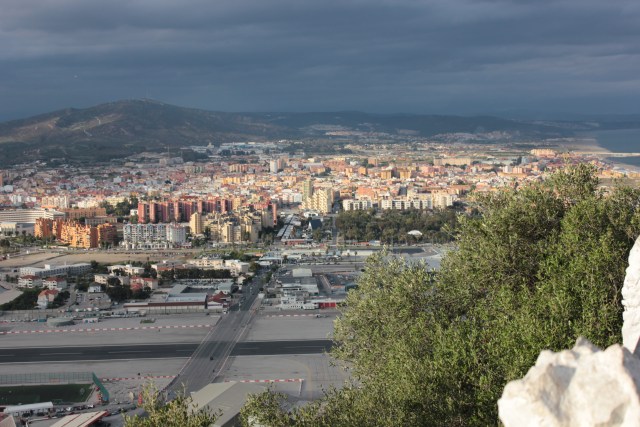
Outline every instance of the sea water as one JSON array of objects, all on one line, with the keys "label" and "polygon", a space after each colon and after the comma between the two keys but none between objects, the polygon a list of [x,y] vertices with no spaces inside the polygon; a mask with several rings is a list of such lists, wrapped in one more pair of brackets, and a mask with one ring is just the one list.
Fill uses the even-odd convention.
[{"label": "sea water", "polygon": [[[622,153],[626,152],[633,153],[640,153],[640,129],[620,129],[618,130],[610,130],[590,132],[585,135],[596,139],[598,145],[603,148],[612,152]],[[640,166],[640,156],[632,157],[620,157],[610,158],[609,160],[620,163],[636,166]]]}]

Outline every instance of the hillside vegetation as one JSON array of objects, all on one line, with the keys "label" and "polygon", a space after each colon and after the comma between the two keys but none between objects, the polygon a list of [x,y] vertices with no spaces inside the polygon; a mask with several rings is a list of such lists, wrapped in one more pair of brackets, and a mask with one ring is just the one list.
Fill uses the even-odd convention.
[{"label": "hillside vegetation", "polygon": [[[326,128],[369,132],[374,131],[394,135],[409,133],[418,136],[429,136],[450,132],[505,132],[513,136],[542,136],[555,137],[570,134],[561,126],[530,123],[485,116],[471,117],[420,115],[378,115],[355,112],[325,113],[227,113],[180,107],[151,100],[124,100],[81,109],[69,108],[24,119],[0,123],[0,166],[23,162],[24,159],[49,161],[56,158],[71,163],[103,162],[142,152],[165,152],[172,149],[175,156],[179,147],[217,145],[225,142],[275,140],[292,138],[306,142],[312,139],[326,138],[332,151],[336,149],[325,133]],[[327,148],[324,144],[309,144],[304,146],[322,153]]]}]

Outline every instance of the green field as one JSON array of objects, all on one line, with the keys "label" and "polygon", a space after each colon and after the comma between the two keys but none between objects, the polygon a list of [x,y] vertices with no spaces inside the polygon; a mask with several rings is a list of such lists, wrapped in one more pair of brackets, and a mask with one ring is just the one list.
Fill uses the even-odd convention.
[{"label": "green field", "polygon": [[93,384],[48,384],[46,385],[14,386],[4,386],[0,387],[0,405],[11,405],[36,403],[52,401],[62,403],[69,403],[82,402],[86,401],[92,392]]}]

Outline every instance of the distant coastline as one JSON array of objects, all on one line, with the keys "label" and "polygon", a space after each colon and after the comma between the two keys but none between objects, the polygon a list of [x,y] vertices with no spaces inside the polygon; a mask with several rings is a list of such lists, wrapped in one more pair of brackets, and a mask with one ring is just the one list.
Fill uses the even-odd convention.
[{"label": "distant coastline", "polygon": [[611,157],[606,155],[609,153],[640,153],[640,129],[621,129],[619,130],[610,130],[586,132],[577,135],[571,140],[560,144],[563,148],[573,151],[588,154],[592,153],[612,163],[616,166],[625,169],[640,171],[640,156],[624,157]]},{"label": "distant coastline", "polygon": [[[583,136],[594,141],[596,145],[604,151],[616,153],[640,153],[640,129],[619,129],[617,130],[611,130],[595,131],[584,134]],[[629,168],[640,169],[640,156],[634,156],[632,157],[610,157],[608,160],[619,166]]]}]

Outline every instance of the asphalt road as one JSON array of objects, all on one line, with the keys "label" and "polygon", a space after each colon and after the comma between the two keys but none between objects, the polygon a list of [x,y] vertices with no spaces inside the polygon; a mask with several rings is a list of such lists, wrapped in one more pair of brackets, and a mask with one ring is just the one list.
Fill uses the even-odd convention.
[{"label": "asphalt road", "polygon": [[207,334],[180,373],[170,384],[167,389],[169,393],[184,390],[188,392],[195,391],[214,381],[227,367],[227,361],[231,354],[234,347],[240,340],[255,315],[260,303],[257,299],[258,289],[261,285],[261,281],[266,271],[261,271],[254,279],[251,286],[246,287],[247,291],[243,294],[241,302],[237,304],[226,314],[221,317],[216,326]]},{"label": "asphalt road", "polygon": [[332,340],[297,340],[295,341],[261,341],[245,342],[236,344],[231,354],[233,356],[277,355],[296,354],[316,354],[331,350]]},{"label": "asphalt road", "polygon": [[[170,343],[166,344],[136,345],[54,347],[36,347],[5,349],[0,349],[0,364],[59,362],[113,360],[149,359],[154,358],[183,358],[190,357],[197,348],[199,344],[189,343]],[[297,340],[295,341],[263,341],[235,343],[228,355],[233,356],[260,355],[311,354],[317,354],[329,350],[331,346],[331,340]],[[215,350],[219,353],[221,349],[229,347],[230,342],[218,342]],[[213,363],[206,354],[201,354],[205,366]]]},{"label": "asphalt road", "polygon": [[55,347],[37,347],[0,349],[0,364],[10,364],[32,362],[57,362],[80,361],[115,360],[145,359],[158,358],[187,358],[197,349],[197,344],[191,343],[166,343],[164,344],[137,345],[91,346]]}]

